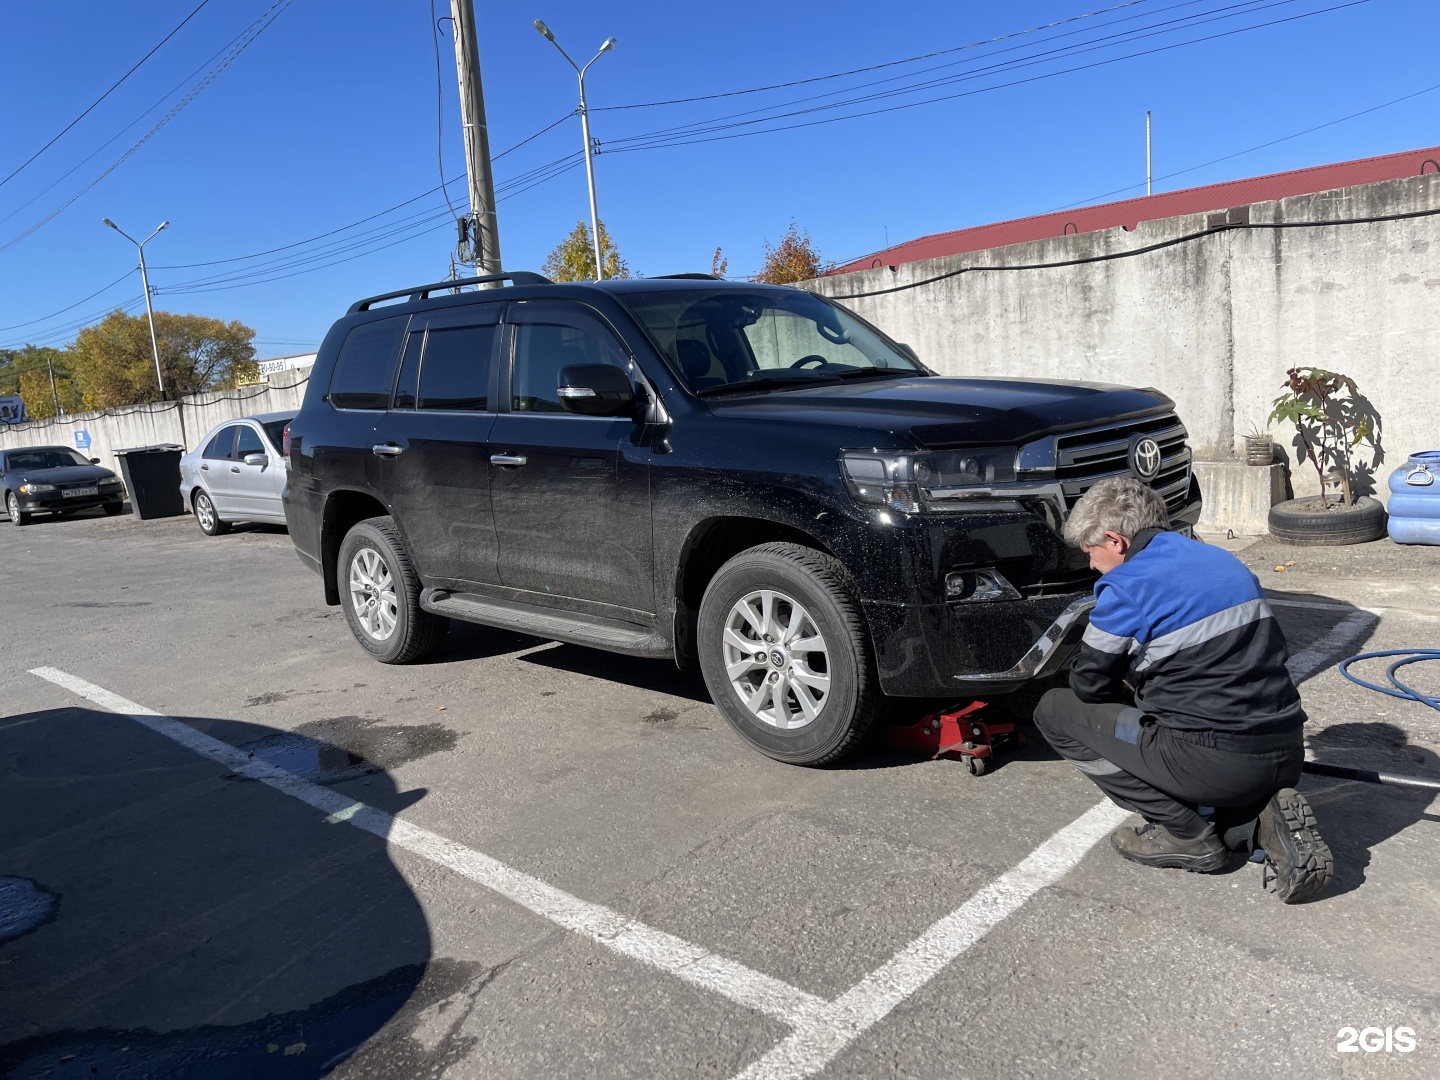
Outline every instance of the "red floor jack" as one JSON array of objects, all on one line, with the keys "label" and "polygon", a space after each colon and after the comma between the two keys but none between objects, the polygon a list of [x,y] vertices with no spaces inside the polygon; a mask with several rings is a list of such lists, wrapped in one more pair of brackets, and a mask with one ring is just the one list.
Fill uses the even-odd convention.
[{"label": "red floor jack", "polygon": [[1022,744],[1023,738],[1013,719],[1000,719],[1004,714],[997,711],[990,719],[979,714],[988,707],[986,702],[977,701],[927,716],[915,724],[889,727],[884,740],[891,748],[907,752],[928,753],[932,759],[947,755],[959,755],[972,775],[981,776],[991,769],[999,750]]}]

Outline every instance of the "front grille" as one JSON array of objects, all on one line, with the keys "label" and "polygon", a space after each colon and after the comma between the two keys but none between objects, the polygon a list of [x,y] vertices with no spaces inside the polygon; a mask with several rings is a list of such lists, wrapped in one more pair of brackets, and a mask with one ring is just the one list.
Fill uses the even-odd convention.
[{"label": "front grille", "polygon": [[1106,477],[1130,474],[1128,455],[1130,437],[1137,433],[1149,435],[1159,444],[1162,456],[1161,470],[1150,485],[1164,497],[1169,510],[1173,512],[1184,506],[1189,493],[1192,455],[1186,443],[1187,430],[1173,413],[1094,429],[1062,435],[1057,438],[1057,476],[1063,489],[1067,512],[1094,483]]}]

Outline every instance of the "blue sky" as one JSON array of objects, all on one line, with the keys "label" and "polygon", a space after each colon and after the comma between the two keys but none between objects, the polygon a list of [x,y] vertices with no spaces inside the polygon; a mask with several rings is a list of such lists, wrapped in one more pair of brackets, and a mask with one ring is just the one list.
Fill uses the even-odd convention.
[{"label": "blue sky", "polygon": [[[1411,95],[1419,96],[1156,184],[1160,191],[1440,143],[1440,77],[1433,64],[1440,6],[1420,0],[1008,0],[1004,3],[600,3],[475,1],[493,154],[556,125],[495,162],[502,255],[507,269],[533,269],[588,210],[572,71],[530,24],[538,16],[582,63],[611,34],[619,43],[588,75],[600,214],[634,273],[708,271],[715,246],[723,247],[732,277],[752,273],[794,218],[828,260],[843,261],[916,236],[1083,203],[1144,193],[1144,111],[1155,113],[1154,173],[1160,177]],[[354,298],[446,277],[455,233],[437,186],[437,76],[429,0],[211,0],[130,77],[34,161],[10,176],[190,14],[200,0],[140,0],[129,5],[78,0],[69,4],[7,4],[0,16],[0,179],[0,347],[69,343],[77,328],[118,306],[144,311],[133,246],[99,223],[108,216],[138,240],[167,218],[171,227],[146,247],[157,308],[241,320],[255,329],[261,357],[309,350]],[[438,31],[445,175],[464,174],[449,20]],[[186,107],[130,152],[267,12],[272,20]],[[741,91],[888,64],[880,69],[762,92],[642,108],[618,107]],[[693,125],[701,129],[678,145],[638,137]],[[466,208],[463,179],[448,189],[458,209]]]}]

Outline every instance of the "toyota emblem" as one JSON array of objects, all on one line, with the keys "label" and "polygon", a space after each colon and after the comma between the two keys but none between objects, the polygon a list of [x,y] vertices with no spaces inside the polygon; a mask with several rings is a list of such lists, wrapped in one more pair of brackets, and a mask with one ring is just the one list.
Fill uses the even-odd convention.
[{"label": "toyota emblem", "polygon": [[1140,479],[1150,482],[1160,473],[1162,462],[1162,453],[1158,444],[1152,437],[1135,435],[1131,437],[1129,452],[1129,463],[1132,470]]}]

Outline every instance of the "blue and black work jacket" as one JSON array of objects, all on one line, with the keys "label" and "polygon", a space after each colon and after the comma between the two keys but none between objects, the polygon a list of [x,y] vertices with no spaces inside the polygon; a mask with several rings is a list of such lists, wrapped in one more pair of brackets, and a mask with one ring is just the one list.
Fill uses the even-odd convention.
[{"label": "blue and black work jacket", "polygon": [[1293,731],[1306,721],[1299,695],[1286,665],[1289,649],[1255,576],[1231,553],[1169,531],[1144,530],[1135,537],[1122,563],[1102,576],[1095,586],[1096,604],[1071,668],[1070,686],[1086,702],[1131,701],[1125,682],[1134,688],[1134,704],[1161,725],[1184,730],[1253,734]]}]

